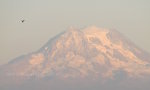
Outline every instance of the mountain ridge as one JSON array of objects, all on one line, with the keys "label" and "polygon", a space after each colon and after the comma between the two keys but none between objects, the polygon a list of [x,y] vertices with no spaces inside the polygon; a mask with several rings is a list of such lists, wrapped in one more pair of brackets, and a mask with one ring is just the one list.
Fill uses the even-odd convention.
[{"label": "mountain ridge", "polygon": [[149,55],[139,48],[134,44],[123,36],[122,35],[122,34],[115,30],[111,30],[107,29],[99,28],[95,26],[91,26],[83,29],[78,29],[72,28],[59,34],[53,38],[48,41],[45,45],[38,50],[32,53],[19,57],[15,59],[11,62],[3,66],[0,70],[0,75],[2,76],[11,78],[12,77],[19,77],[18,81],[24,82],[32,80],[34,78],[38,78],[38,80],[42,80],[46,78],[49,79],[51,84],[51,79],[55,81],[55,79],[59,81],[60,80],[65,81],[69,80],[69,82],[81,80],[85,81],[87,80],[91,82],[93,82],[93,80],[97,82],[105,83],[105,82],[113,80],[115,82],[120,82],[132,79],[134,80],[148,77],[150,74],[150,62]]}]

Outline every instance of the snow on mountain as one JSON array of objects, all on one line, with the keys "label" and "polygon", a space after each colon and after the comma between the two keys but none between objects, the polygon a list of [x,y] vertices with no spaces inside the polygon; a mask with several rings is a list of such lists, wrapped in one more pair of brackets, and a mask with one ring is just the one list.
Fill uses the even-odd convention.
[{"label": "snow on mountain", "polygon": [[100,28],[93,26],[92,27],[88,27],[81,30],[82,29],[78,29],[72,28],[62,33],[48,41],[42,48],[37,51],[13,60],[9,63],[3,66],[0,70],[2,76],[13,76],[23,78],[23,80],[27,80],[29,79],[36,78],[41,79],[46,77],[51,78],[58,78],[63,80],[68,79],[77,79],[75,78],[83,79],[90,78],[94,80],[101,78],[102,82],[104,80],[116,79],[118,72],[123,72],[126,77],[135,79],[142,78],[143,78],[150,75],[150,57],[148,53],[139,48],[121,34],[115,30],[112,30]]}]

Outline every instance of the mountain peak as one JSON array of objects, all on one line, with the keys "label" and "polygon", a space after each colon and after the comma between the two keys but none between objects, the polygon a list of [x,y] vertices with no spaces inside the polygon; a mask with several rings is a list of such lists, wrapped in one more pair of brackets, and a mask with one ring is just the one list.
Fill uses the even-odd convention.
[{"label": "mountain peak", "polygon": [[[83,82],[88,83],[84,80],[91,82],[96,82],[99,87],[99,82],[106,83],[102,81],[106,81],[112,80],[116,83],[120,82],[124,80],[131,80],[144,78],[149,77],[150,73],[150,55],[144,52],[132,43],[130,42],[118,32],[112,30],[100,28],[95,26],[91,26],[83,29],[77,29],[72,27],[68,30],[64,32],[49,40],[47,44],[46,44],[39,50],[35,52],[20,57],[15,59],[13,63],[9,63],[0,68],[0,76],[3,76],[2,78],[0,77],[0,83],[4,83],[2,81],[7,81],[1,79],[8,78],[14,78],[18,81],[27,82],[29,82],[36,78],[43,81],[47,78],[49,82],[50,81],[47,85],[52,84],[57,80],[63,80],[62,86],[66,80],[79,83],[81,82],[77,80],[85,81]],[[66,90],[71,90],[69,89],[63,89]],[[36,86],[41,86],[41,82],[40,85]],[[12,82],[14,83],[14,79]],[[52,89],[55,90],[57,89]],[[19,80],[18,79],[19,76]]]},{"label": "mountain peak", "polygon": [[87,27],[83,29],[79,29],[72,26],[65,32],[94,32],[92,33],[97,32],[104,32],[105,30],[105,32],[110,30],[102,28],[96,26],[92,25],[92,26]]},{"label": "mountain peak", "polygon": [[[55,77],[69,78],[67,77],[85,77],[93,75],[94,77],[98,75],[102,77],[109,77],[109,78],[113,77],[115,71],[120,69],[127,73],[130,77],[136,76],[138,77],[144,73],[149,74],[150,67],[146,67],[150,64],[139,55],[143,52],[141,50],[135,47],[132,44],[120,39],[121,36],[116,38],[114,32],[112,33],[107,29],[99,28],[95,26],[91,26],[84,29],[77,29],[72,27],[64,33],[60,35],[56,36],[58,37],[53,40],[50,40],[42,49],[42,50],[32,54],[28,56],[23,56],[27,58],[20,60],[19,59],[19,63],[15,62],[16,66],[16,67],[11,68],[13,72],[28,74],[28,73],[32,74],[36,72],[37,73],[41,73],[39,74],[43,77],[48,74],[48,75],[53,76],[52,73],[54,73],[58,76]],[[23,69],[24,70],[18,70],[17,68],[19,64],[20,67],[20,63],[24,63],[24,65],[22,65]],[[143,72],[142,69],[146,69]],[[27,68],[24,67],[29,67]],[[93,72],[91,73],[88,72]]]},{"label": "mountain peak", "polygon": [[76,27],[70,26],[72,27],[68,28],[69,29],[65,31],[68,32],[76,33],[74,32],[80,32],[80,29],[74,28]]},{"label": "mountain peak", "polygon": [[99,32],[104,32],[105,30],[105,32],[110,30],[107,29],[98,27],[93,25],[94,26],[90,26],[84,29],[84,31]]}]

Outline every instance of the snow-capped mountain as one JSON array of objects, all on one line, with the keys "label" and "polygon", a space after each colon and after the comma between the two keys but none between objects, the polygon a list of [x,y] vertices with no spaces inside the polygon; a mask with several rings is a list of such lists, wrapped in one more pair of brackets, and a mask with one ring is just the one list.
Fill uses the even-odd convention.
[{"label": "snow-capped mountain", "polygon": [[[51,39],[41,48],[35,52],[17,58],[5,65],[1,66],[0,71],[0,76],[1,80],[0,83],[4,83],[15,81],[19,85],[25,87],[26,83],[32,80],[38,80],[35,82],[40,82],[40,86],[48,78],[48,85],[54,85],[55,87],[57,81],[62,82],[60,85],[66,81],[79,83],[83,81],[84,82],[89,81],[90,85],[95,82],[100,82],[96,85],[106,85],[112,81],[115,83],[122,82],[121,85],[116,85],[119,89],[117,90],[125,90],[120,88],[120,86],[127,86],[129,85],[126,83],[131,81],[133,85],[136,80],[140,80],[145,83],[145,85],[149,82],[150,70],[150,55],[146,52],[139,48],[117,31],[113,30],[105,29],[93,26],[82,29],[78,29],[72,28],[62,33]],[[134,86],[132,86],[126,89],[137,89],[142,90]],[[92,88],[88,90],[90,90],[99,90],[100,87],[96,89]],[[84,89],[84,85],[87,87],[85,83],[81,90],[86,90],[88,88]],[[5,88],[5,84],[1,84],[1,87]],[[150,87],[149,86],[144,86],[145,90]],[[52,90],[61,90],[56,88]],[[106,90],[110,90],[108,86]],[[69,83],[64,85],[70,85]],[[75,84],[70,84],[73,85]],[[62,89],[63,90],[67,89]]]}]

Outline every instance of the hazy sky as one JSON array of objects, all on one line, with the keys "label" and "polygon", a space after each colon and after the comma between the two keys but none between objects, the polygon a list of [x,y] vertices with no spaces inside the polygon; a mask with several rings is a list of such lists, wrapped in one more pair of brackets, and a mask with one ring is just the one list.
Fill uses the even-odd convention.
[{"label": "hazy sky", "polygon": [[[113,28],[121,32],[142,48],[150,52],[150,0],[0,0],[0,65],[3,64],[16,57],[30,52],[35,51],[47,42],[50,38],[72,26],[75,27],[80,28],[92,25],[95,25],[99,27],[109,28]],[[22,19],[26,19],[24,23],[20,23]]]}]

